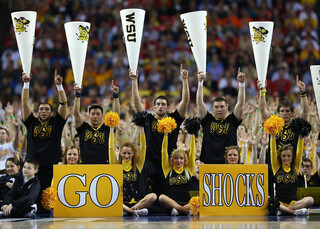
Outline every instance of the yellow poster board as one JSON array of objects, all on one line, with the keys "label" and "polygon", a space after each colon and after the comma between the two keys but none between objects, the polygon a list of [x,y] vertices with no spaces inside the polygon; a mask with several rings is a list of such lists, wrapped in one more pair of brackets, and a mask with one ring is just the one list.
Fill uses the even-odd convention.
[{"label": "yellow poster board", "polygon": [[251,215],[267,215],[268,193],[268,170],[267,165],[211,165],[205,164],[200,166],[200,185],[199,189],[200,197],[200,216],[204,216]]},{"label": "yellow poster board", "polygon": [[122,216],[123,212],[123,169],[122,165],[54,165],[54,171],[53,188],[57,190],[58,200],[57,204],[54,208],[54,217],[101,217]]}]

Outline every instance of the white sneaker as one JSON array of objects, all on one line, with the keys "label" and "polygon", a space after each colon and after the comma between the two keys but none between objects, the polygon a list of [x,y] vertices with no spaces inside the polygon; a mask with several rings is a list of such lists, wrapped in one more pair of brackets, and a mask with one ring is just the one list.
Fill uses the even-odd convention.
[{"label": "white sneaker", "polygon": [[36,216],[37,209],[37,205],[35,204],[31,205],[31,206],[33,209],[29,212],[25,214],[25,217],[28,218],[35,218]]},{"label": "white sneaker", "polygon": [[174,208],[172,208],[171,215],[174,216],[178,216],[179,214],[179,212]]},{"label": "white sneaker", "polygon": [[284,214],[280,211],[277,211],[277,216],[282,216]]},{"label": "white sneaker", "polygon": [[136,210],[134,211],[134,215],[139,216],[144,216],[148,215],[148,209],[146,208],[142,208],[144,209]]},{"label": "white sneaker", "polygon": [[306,208],[302,208],[302,209],[295,210],[294,215],[297,216],[304,216],[308,214],[308,210]]}]

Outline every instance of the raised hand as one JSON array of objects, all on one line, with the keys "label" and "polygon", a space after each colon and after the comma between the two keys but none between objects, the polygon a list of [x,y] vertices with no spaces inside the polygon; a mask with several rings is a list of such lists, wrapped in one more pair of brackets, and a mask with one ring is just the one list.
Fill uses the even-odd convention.
[{"label": "raised hand", "polygon": [[136,70],[136,74],[134,76],[134,74],[131,70],[130,68],[129,70],[129,77],[131,80],[135,80],[138,79],[138,70]]},{"label": "raised hand", "polygon": [[183,65],[181,63],[180,68],[180,75],[181,75],[183,79],[187,79],[188,77],[188,71],[185,69],[183,69]]},{"label": "raised hand", "polygon": [[30,72],[30,77],[27,76],[25,72],[23,72],[22,75],[22,81],[25,83],[30,82],[32,77],[31,73]]},{"label": "raised hand", "polygon": [[57,85],[61,85],[63,82],[63,78],[57,73],[57,69],[55,69],[55,84]]},{"label": "raised hand", "polygon": [[79,93],[81,93],[82,89],[83,88],[79,87],[77,83],[74,83],[74,90]]},{"label": "raised hand", "polygon": [[114,80],[112,80],[111,84],[111,88],[112,94],[118,94],[119,92],[119,87],[114,84]]},{"label": "raised hand", "polygon": [[244,83],[246,79],[246,74],[240,71],[240,67],[238,68],[237,79],[239,83]]},{"label": "raised hand", "polygon": [[300,80],[298,75],[296,75],[296,84],[299,89],[299,91],[305,91],[305,86],[304,82]]},{"label": "raised hand", "polygon": [[198,67],[197,69],[197,74],[198,80],[199,82],[203,82],[203,81],[205,77],[205,73],[204,75],[203,71],[199,71]]},{"label": "raised hand", "polygon": [[260,139],[260,143],[263,145],[268,145],[269,141],[268,134],[267,132],[264,132],[261,137]]}]

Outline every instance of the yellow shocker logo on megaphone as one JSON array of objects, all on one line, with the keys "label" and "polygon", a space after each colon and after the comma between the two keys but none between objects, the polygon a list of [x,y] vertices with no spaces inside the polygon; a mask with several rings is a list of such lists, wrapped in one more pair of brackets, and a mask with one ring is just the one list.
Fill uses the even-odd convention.
[{"label": "yellow shocker logo on megaphone", "polygon": [[79,29],[79,36],[76,32],[77,37],[78,35],[78,40],[81,40],[83,44],[84,41],[88,41],[89,37],[89,28],[88,26],[84,26],[80,25],[78,29]]},{"label": "yellow shocker logo on megaphone", "polygon": [[265,38],[267,37],[268,31],[269,30],[267,30],[263,27],[258,27],[260,28],[253,27],[253,41],[254,41],[258,44],[260,42],[265,42]]},{"label": "yellow shocker logo on megaphone", "polygon": [[21,18],[14,18],[15,28],[17,33],[18,31],[19,35],[21,32],[27,32],[26,28],[27,26],[30,22],[30,21],[23,17],[19,17]]}]

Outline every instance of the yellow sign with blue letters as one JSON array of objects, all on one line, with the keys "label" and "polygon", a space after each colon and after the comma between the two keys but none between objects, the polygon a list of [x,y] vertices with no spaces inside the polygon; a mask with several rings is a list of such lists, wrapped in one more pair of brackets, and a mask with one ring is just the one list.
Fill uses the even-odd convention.
[{"label": "yellow sign with blue letters", "polygon": [[200,199],[200,216],[206,216],[249,215],[267,215],[268,193],[268,170],[267,165],[241,165],[213,165],[205,164],[200,166],[200,179],[199,177],[200,185],[199,189]]}]

